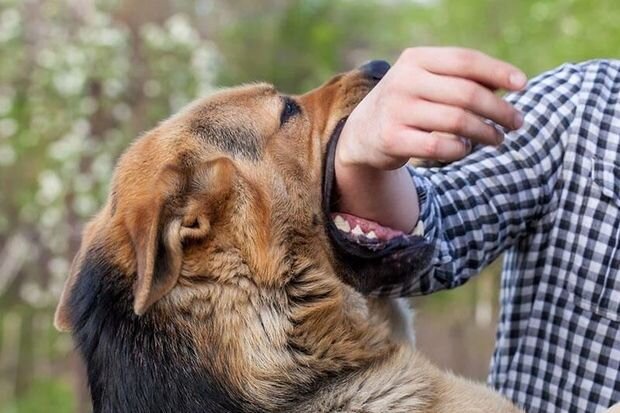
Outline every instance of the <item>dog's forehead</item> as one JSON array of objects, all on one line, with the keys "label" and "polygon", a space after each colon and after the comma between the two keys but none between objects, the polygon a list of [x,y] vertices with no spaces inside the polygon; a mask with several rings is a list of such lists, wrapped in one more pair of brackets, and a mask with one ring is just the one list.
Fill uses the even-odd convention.
[{"label": "dog's forehead", "polygon": [[263,158],[264,144],[265,138],[277,130],[282,100],[276,89],[271,85],[262,83],[238,87],[217,92],[210,96],[195,101],[139,139],[127,150],[117,165],[115,184],[132,193],[150,187],[150,183],[164,166],[182,166],[207,160],[212,157],[227,156],[234,159],[255,161]]},{"label": "dog's forehead", "polygon": [[187,108],[177,120],[189,136],[197,141],[198,146],[214,149],[235,157],[248,158],[254,160],[261,158],[264,138],[272,133],[277,128],[279,120],[279,112],[282,102],[277,91],[271,84],[254,84],[221,91],[209,97],[199,100]]},{"label": "dog's forehead", "polygon": [[206,117],[213,120],[237,122],[239,116],[249,115],[259,109],[272,110],[279,105],[278,92],[274,86],[266,83],[258,83],[221,90],[211,95],[197,100],[186,107],[181,113],[181,117],[188,117],[197,118]]}]

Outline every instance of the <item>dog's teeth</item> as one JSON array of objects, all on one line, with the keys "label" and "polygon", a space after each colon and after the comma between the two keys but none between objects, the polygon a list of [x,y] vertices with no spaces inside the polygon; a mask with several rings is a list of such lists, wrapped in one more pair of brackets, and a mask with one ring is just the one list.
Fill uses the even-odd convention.
[{"label": "dog's teeth", "polygon": [[424,224],[422,221],[418,221],[418,222],[411,235],[415,235],[423,237],[425,231]]},{"label": "dog's teeth", "polygon": [[359,225],[356,225],[354,229],[351,232],[352,234],[357,236],[364,235],[364,232],[362,230]]},{"label": "dog's teeth", "polygon": [[376,239],[377,237],[376,233],[374,231],[370,231],[370,232],[366,234],[366,237],[370,239]]},{"label": "dog's teeth", "polygon": [[334,218],[334,223],[339,230],[345,232],[349,233],[351,229],[349,224],[342,216],[338,215]]}]

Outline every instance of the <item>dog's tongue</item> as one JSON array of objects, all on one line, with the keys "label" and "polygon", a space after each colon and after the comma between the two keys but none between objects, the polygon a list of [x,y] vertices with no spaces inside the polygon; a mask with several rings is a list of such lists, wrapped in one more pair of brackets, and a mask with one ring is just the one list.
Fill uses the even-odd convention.
[{"label": "dog's tongue", "polygon": [[331,214],[331,218],[338,229],[342,232],[358,237],[363,237],[370,240],[377,239],[381,241],[387,241],[405,234],[401,231],[395,230],[384,226],[374,221],[369,220],[346,213],[337,212]]}]

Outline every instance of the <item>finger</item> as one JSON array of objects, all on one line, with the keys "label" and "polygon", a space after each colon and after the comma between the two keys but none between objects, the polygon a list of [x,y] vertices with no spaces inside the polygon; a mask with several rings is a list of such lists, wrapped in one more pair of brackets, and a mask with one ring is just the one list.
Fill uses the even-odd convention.
[{"label": "finger", "polygon": [[459,48],[420,48],[418,49],[409,49],[403,53],[403,57],[417,63],[427,70],[436,74],[452,76],[463,77],[494,88],[500,88],[510,90],[519,90],[525,86],[527,79],[523,72],[511,64],[491,57],[481,52],[469,49]]},{"label": "finger", "polygon": [[522,126],[523,119],[521,114],[511,105],[488,89],[473,81],[456,77],[437,75],[430,73],[424,73],[424,79],[415,83],[415,93],[426,100],[464,108],[473,113],[496,123],[510,130],[517,129]]},{"label": "finger", "polygon": [[503,136],[492,126],[483,122],[481,118],[463,109],[443,104],[425,101],[419,101],[411,105],[416,109],[408,111],[402,111],[402,117],[399,121],[411,127],[430,132],[434,131],[441,132],[445,132],[458,135],[479,143],[489,145],[496,145],[502,142]]},{"label": "finger", "polygon": [[417,158],[450,162],[463,158],[469,153],[471,148],[464,139],[456,138],[437,133],[430,133],[411,128],[403,128],[398,135],[393,137],[393,146],[396,150],[393,156],[412,158]]}]

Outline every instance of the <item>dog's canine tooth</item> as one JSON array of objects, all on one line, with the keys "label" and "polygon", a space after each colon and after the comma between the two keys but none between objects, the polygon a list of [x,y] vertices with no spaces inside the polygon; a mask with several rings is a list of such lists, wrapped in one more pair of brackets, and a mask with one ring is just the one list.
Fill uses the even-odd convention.
[{"label": "dog's canine tooth", "polygon": [[340,215],[336,215],[334,219],[334,223],[339,230],[347,233],[351,231],[351,229],[349,223]]},{"label": "dog's canine tooth", "polygon": [[352,234],[357,236],[364,235],[365,235],[363,231],[362,230],[359,225],[356,225],[351,232]]},{"label": "dog's canine tooth", "polygon": [[377,237],[376,233],[373,231],[371,231],[367,233],[366,236],[369,239],[376,239]]},{"label": "dog's canine tooth", "polygon": [[411,234],[412,235],[420,236],[423,237],[424,235],[425,229],[424,224],[422,221],[418,221],[418,222],[415,227]]}]

